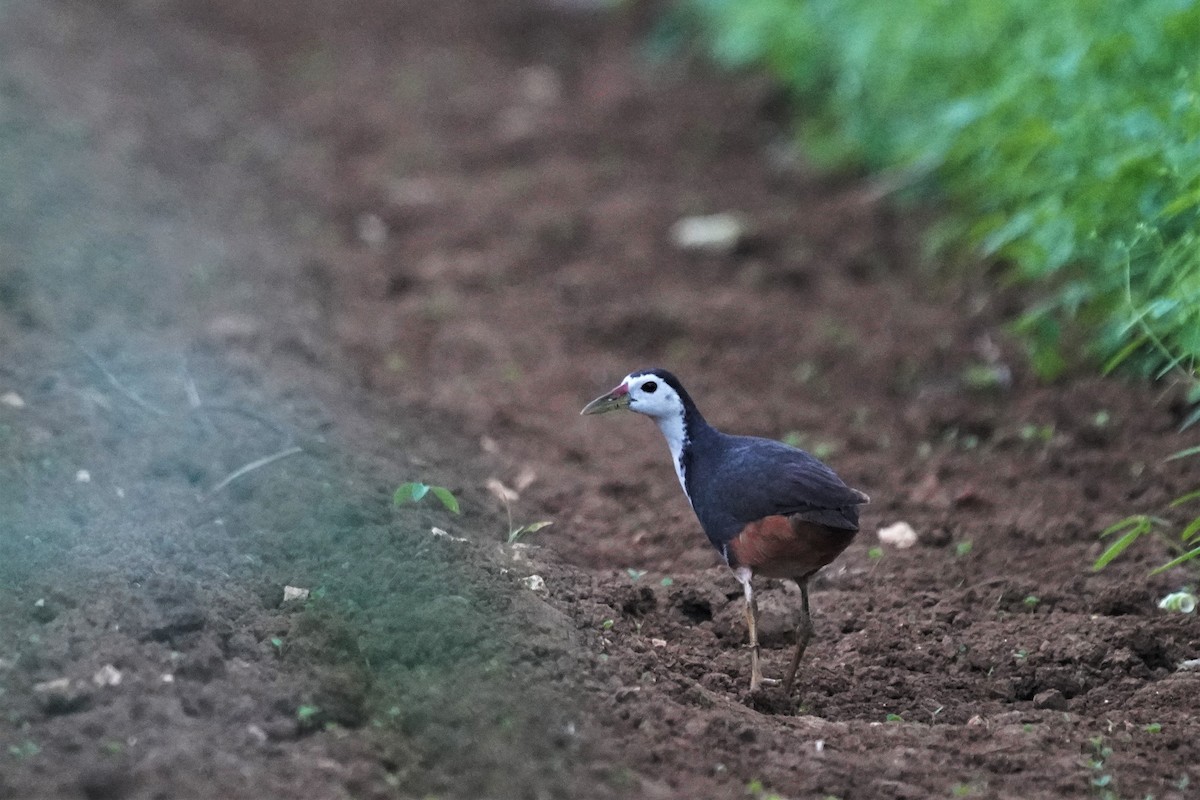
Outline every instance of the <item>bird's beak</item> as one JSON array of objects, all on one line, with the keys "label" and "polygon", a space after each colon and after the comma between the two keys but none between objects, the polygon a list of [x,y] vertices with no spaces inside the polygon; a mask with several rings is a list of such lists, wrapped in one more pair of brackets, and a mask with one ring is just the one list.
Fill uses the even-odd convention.
[{"label": "bird's beak", "polygon": [[610,392],[595,399],[589,403],[582,409],[581,414],[586,415],[598,414],[630,407],[630,399],[628,386],[624,382]]}]

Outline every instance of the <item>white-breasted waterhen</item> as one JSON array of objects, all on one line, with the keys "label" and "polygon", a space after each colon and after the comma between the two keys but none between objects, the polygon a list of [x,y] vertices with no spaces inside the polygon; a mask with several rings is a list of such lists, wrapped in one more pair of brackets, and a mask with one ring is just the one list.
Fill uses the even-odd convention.
[{"label": "white-breasted waterhen", "polygon": [[808,582],[815,573],[835,559],[849,545],[859,528],[859,506],[870,501],[867,494],[847,486],[827,465],[805,451],[766,438],[726,435],[708,424],[678,379],[666,370],[652,369],[630,373],[617,387],[586,405],[581,414],[596,414],[624,408],[652,417],[666,438],[680,483],[709,541],[734,572],[744,590],[751,657],[751,691],[762,685],[757,628],[757,607],[752,588],[753,575],[793,579],[801,590],[802,606],[795,653],[783,686],[788,693],[813,630],[809,611]]}]

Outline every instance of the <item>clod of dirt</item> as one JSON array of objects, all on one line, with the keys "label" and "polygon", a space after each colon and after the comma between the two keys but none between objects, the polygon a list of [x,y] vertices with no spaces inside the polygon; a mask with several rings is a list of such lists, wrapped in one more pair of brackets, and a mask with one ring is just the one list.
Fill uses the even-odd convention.
[{"label": "clod of dirt", "polygon": [[127,796],[131,788],[130,784],[131,778],[126,768],[116,765],[94,768],[82,774],[79,780],[79,788],[85,800],[115,800]]},{"label": "clod of dirt", "polygon": [[45,624],[54,620],[58,614],[56,607],[43,598],[39,598],[34,604],[32,614],[32,618],[37,622]]},{"label": "clod of dirt", "polygon": [[206,683],[225,674],[226,665],[225,656],[221,649],[211,638],[205,637],[187,652],[182,654],[176,670],[176,676]]},{"label": "clod of dirt", "polygon": [[51,715],[69,714],[83,710],[90,704],[92,697],[90,688],[82,682],[65,677],[33,685],[34,696],[44,712]]},{"label": "clod of dirt", "polygon": [[1034,708],[1045,710],[1066,711],[1068,704],[1066,698],[1061,691],[1055,689],[1051,689],[1039,693],[1034,696],[1033,701]]},{"label": "clod of dirt", "polygon": [[150,630],[149,637],[156,641],[171,641],[179,637],[201,630],[205,625],[205,616],[198,606],[178,606],[166,612],[162,623]]},{"label": "clod of dirt", "polygon": [[624,614],[634,616],[641,616],[654,610],[658,604],[653,590],[645,585],[641,587],[630,587],[626,592],[621,604],[621,609]]},{"label": "clod of dirt", "polygon": [[325,722],[333,722],[348,728],[358,728],[367,721],[367,699],[370,682],[369,678],[354,667],[338,670],[330,670],[321,675],[321,684],[314,694],[314,705],[319,708]]},{"label": "clod of dirt", "polygon": [[1107,616],[1142,615],[1151,612],[1155,606],[1154,600],[1148,589],[1138,584],[1123,584],[1106,588],[1096,599],[1094,607],[1095,612]]}]

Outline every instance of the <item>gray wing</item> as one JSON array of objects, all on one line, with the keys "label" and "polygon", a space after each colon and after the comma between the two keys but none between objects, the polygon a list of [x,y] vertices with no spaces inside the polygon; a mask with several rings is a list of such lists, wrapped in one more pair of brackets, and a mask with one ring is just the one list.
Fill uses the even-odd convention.
[{"label": "gray wing", "polygon": [[743,524],[773,515],[798,515],[809,521],[838,529],[858,531],[858,506],[868,501],[866,494],[849,487],[828,466],[808,453],[775,441],[753,437],[730,437],[729,446],[713,491],[720,496],[725,510]]}]

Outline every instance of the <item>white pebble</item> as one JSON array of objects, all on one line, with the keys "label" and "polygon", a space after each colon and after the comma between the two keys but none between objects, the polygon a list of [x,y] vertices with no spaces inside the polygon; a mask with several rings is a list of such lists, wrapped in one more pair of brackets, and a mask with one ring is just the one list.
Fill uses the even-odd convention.
[{"label": "white pebble", "polygon": [[0,396],[0,403],[16,409],[24,408],[26,404],[22,397],[15,392],[9,391]]},{"label": "white pebble", "polygon": [[540,592],[546,591],[546,585],[545,581],[540,575],[534,574],[522,579],[522,584],[531,591]]},{"label": "white pebble", "polygon": [[727,213],[704,216],[694,216],[680,219],[671,227],[671,237],[674,244],[680,249],[702,251],[717,253],[728,253],[734,251],[746,234],[746,227],[736,215]]},{"label": "white pebble", "polygon": [[91,483],[91,476],[88,470],[81,469],[77,471],[75,478],[76,482],[81,483]]},{"label": "white pebble", "polygon": [[892,545],[898,549],[906,549],[915,545],[918,539],[917,533],[909,523],[901,521],[877,530],[880,543]]},{"label": "white pebble", "polygon": [[308,599],[310,593],[309,589],[289,585],[284,587],[283,602],[302,601]]},{"label": "white pebble", "polygon": [[94,674],[92,679],[95,684],[100,687],[114,687],[120,685],[123,677],[121,672],[111,664],[107,664],[102,667]]}]

